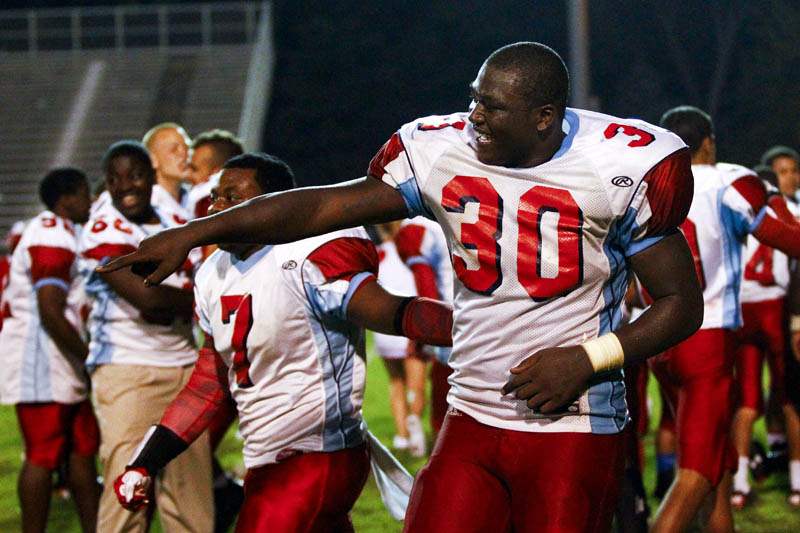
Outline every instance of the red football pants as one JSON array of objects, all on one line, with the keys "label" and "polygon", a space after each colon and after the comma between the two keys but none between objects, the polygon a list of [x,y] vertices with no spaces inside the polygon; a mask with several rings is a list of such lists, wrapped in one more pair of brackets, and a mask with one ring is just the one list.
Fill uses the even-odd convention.
[{"label": "red football pants", "polygon": [[267,531],[274,533],[299,533],[352,532],[353,528],[348,514],[366,483],[370,467],[366,443],[357,447],[333,452],[306,453],[294,456],[275,464],[271,464],[249,470],[244,481],[245,498],[236,526],[236,533],[245,533]]},{"label": "red football pants", "polygon": [[735,339],[734,333],[725,329],[702,329],[652,361],[651,368],[659,381],[676,416],[678,447],[677,459],[679,468],[691,469],[706,477],[714,487],[720,482],[726,468],[736,470],[736,454],[730,438],[730,433],[733,411],[733,355]]},{"label": "red football pants", "polygon": [[762,377],[763,362],[765,354],[770,369],[771,387],[780,406],[787,403],[785,391],[785,352],[787,335],[784,318],[784,299],[778,299],[760,302],[742,304],[744,324],[737,336],[739,346],[736,352],[736,379],[738,386],[740,407],[748,407],[759,411],[763,410]]},{"label": "red football pants", "polygon": [[441,363],[435,359],[432,359],[430,375],[431,377],[431,425],[435,435],[441,430],[448,408],[447,397],[449,390],[449,386],[448,379],[453,370],[450,367]]},{"label": "red football pants", "polygon": [[534,433],[506,430],[484,425],[451,407],[429,462],[416,477],[405,522],[405,532],[465,533],[533,532],[609,531],[623,473],[624,442],[621,434],[603,435],[584,433]]},{"label": "red football pants", "polygon": [[86,400],[75,404],[65,404],[53,402],[39,403],[16,403],[16,411],[25,447],[25,457],[28,462],[49,470],[55,470],[70,452],[87,457],[97,454],[100,440],[98,424],[90,400]]}]

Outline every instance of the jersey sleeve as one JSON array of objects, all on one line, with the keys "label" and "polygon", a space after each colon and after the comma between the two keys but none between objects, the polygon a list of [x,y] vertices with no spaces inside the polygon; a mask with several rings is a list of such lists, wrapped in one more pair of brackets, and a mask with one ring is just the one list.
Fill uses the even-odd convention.
[{"label": "jersey sleeve", "polygon": [[396,189],[402,195],[408,211],[408,218],[420,215],[425,216],[430,216],[429,212],[422,199],[422,195],[416,177],[415,172],[399,132],[395,132],[391,137],[380,149],[370,162],[367,175],[380,180]]},{"label": "jersey sleeve", "polygon": [[65,221],[50,217],[40,217],[32,221],[26,232],[25,246],[30,264],[30,274],[33,287],[37,290],[43,286],[54,285],[68,291],[73,276],[72,269],[76,256],[76,245],[74,232],[71,228],[65,227]]},{"label": "jersey sleeve", "polygon": [[194,294],[195,310],[197,317],[197,323],[208,339],[212,336],[211,324],[209,318],[208,306],[204,297],[199,288],[199,284],[194,284]]},{"label": "jersey sleeve", "polygon": [[688,148],[684,148],[673,152],[650,169],[644,176],[632,200],[625,217],[621,233],[627,237],[622,244],[627,258],[648,248],[676,230],[685,219],[691,206],[694,190],[694,182],[691,170],[691,160]]},{"label": "jersey sleeve", "polygon": [[724,224],[732,229],[734,234],[742,238],[756,229],[767,214],[768,191],[764,182],[755,175],[750,174],[735,179],[724,191],[721,198],[721,216]]},{"label": "jersey sleeve", "polygon": [[418,295],[436,299],[441,298],[436,284],[435,261],[431,256],[433,252],[433,244],[432,239],[425,226],[411,223],[401,227],[394,239],[398,254],[406,266],[412,271],[414,278]]},{"label": "jersey sleeve", "polygon": [[369,239],[355,237],[340,237],[324,244],[309,254],[303,266],[304,288],[311,308],[321,317],[346,320],[347,316],[347,307],[352,297],[363,283],[377,277],[379,261],[377,251]]}]

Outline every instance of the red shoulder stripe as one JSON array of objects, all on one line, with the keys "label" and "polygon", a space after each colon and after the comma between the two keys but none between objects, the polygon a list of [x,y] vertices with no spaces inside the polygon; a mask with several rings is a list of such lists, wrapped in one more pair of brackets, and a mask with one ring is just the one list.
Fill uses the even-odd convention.
[{"label": "red shoulder stripe", "polygon": [[373,177],[381,179],[385,173],[385,167],[399,156],[405,149],[401,139],[399,133],[394,133],[391,137],[381,148],[371,161],[369,165],[368,174]]},{"label": "red shoulder stripe", "polygon": [[422,243],[426,229],[424,226],[417,224],[408,224],[400,228],[395,236],[394,241],[400,258],[405,262],[410,258],[422,255]]},{"label": "red shoulder stripe", "polygon": [[367,239],[352,237],[340,237],[324,244],[309,254],[308,259],[320,269],[328,281],[340,279],[350,280],[355,275],[364,272],[369,272],[377,276],[379,262],[377,252],[372,242]]},{"label": "red shoulder stripe", "polygon": [[675,229],[685,220],[690,208],[694,191],[693,176],[691,170],[691,158],[687,147],[671,154],[656,165],[644,176],[644,180],[647,184],[647,198],[652,214],[647,226],[647,236],[651,237],[667,233]]},{"label": "red shoulder stripe", "polygon": [[75,259],[75,254],[70,250],[64,248],[47,246],[30,246],[28,249],[31,259],[31,276],[34,283],[42,279],[49,278],[57,278],[69,283],[71,279],[70,273],[71,267]]},{"label": "red shoulder stripe", "polygon": [[763,182],[756,175],[748,175],[736,179],[731,185],[751,206],[757,214],[767,203],[767,191]]},{"label": "red shoulder stripe", "polygon": [[84,251],[82,255],[87,258],[95,259],[99,261],[108,258],[113,258],[128,254],[136,251],[136,247],[128,244],[117,244],[106,243],[97,246],[91,249]]}]

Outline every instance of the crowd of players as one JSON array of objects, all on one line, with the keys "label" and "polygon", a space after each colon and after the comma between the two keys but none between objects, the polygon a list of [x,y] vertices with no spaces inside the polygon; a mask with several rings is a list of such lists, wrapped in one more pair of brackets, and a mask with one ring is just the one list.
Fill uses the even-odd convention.
[{"label": "crowd of players", "polygon": [[[244,152],[234,135],[217,130],[190,139],[178,124],[159,124],[137,141],[120,141],[110,146],[103,159],[104,187],[91,197],[86,176],[77,169],[55,169],[40,182],[44,211],[26,223],[13,252],[3,303],[1,400],[15,406],[26,448],[18,489],[25,532],[45,530],[52,473],[63,465],[85,531],[146,530],[156,503],[165,531],[209,531],[228,527],[218,489],[232,485],[211,454],[238,413],[247,472],[236,531],[351,531],[348,513],[364,486],[371,461],[389,509],[398,493],[407,531],[608,531],[615,513],[621,529],[647,530],[639,435],[647,429],[647,368],[657,376],[665,402],[657,441],[660,508],[651,525],[655,531],[682,531],[698,518],[714,531],[733,531],[732,507],[749,503],[752,425],[762,410],[761,370],[765,356],[770,364],[775,426],[789,444],[790,505],[800,508],[800,437],[794,357],[800,352],[800,295],[789,294],[793,257],[800,256],[799,157],[787,147],[769,149],[757,169],[717,162],[712,118],[697,108],[681,107],[666,112],[659,126],[566,107],[569,75],[557,53],[537,43],[516,43],[494,52],[477,73],[469,112],[418,119],[398,129],[370,162],[367,177],[333,188],[296,189],[290,168],[275,156]],[[427,361],[431,361],[433,455],[415,481],[406,512],[404,472],[363,427],[364,328],[372,329],[390,377],[390,401],[397,431],[392,447],[423,457],[428,447],[422,422]],[[95,455],[99,455],[105,485],[96,486]]]}]

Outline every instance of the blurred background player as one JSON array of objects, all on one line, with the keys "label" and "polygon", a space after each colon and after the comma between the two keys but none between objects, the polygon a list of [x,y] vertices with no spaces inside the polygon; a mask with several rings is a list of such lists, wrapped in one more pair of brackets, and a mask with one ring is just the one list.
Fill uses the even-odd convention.
[{"label": "blurred background player", "polygon": [[[212,202],[211,192],[218,182],[218,176],[213,176],[220,171],[227,160],[243,153],[241,141],[229,131],[217,129],[200,133],[191,143],[190,156],[188,167],[188,181],[191,186],[186,196],[185,209],[191,218],[205,217]],[[243,498],[241,485],[233,476],[224,472],[215,455],[213,459],[215,511],[215,531],[225,531],[235,518]],[[209,427],[209,436],[212,452],[216,452],[217,448],[236,417],[236,405],[230,397],[227,403],[220,409]],[[210,245],[202,247],[203,258],[208,257],[217,247]]]},{"label": "blurred background player", "polygon": [[8,312],[0,338],[0,394],[3,403],[15,405],[25,448],[25,455],[18,483],[23,532],[42,532],[46,529],[51,493],[51,476],[64,460],[68,465],[67,482],[75,501],[83,531],[95,531],[99,493],[96,480],[95,457],[99,442],[98,427],[88,397],[88,378],[84,364],[88,350],[82,334],[77,256],[79,225],[87,221],[91,204],[87,179],[83,172],[72,168],[59,168],[48,173],[40,183],[40,199],[47,209],[28,222],[12,257],[10,281],[5,296]]},{"label": "blurred background player", "polygon": [[[150,203],[155,174],[149,154],[142,144],[132,141],[122,141],[111,145],[102,161],[110,201],[94,212],[81,237],[82,273],[87,277],[86,290],[92,300],[88,365],[92,371],[93,396],[101,430],[101,457],[105,479],[112,479],[132,457],[143,432],[158,420],[164,409],[188,380],[197,356],[192,337],[191,319],[193,311],[192,275],[193,265],[190,261],[162,287],[147,287],[128,269],[110,274],[99,274],[93,270],[97,265],[133,250],[146,236],[176,225],[174,213]],[[208,441],[205,434],[164,472],[155,485],[155,497],[164,531],[180,531],[211,532],[213,527],[211,463]],[[100,502],[98,529],[102,531],[146,531],[149,526],[147,512],[127,513],[118,506],[112,487],[107,483]]]},{"label": "blurred background player", "polygon": [[215,129],[199,133],[192,142],[190,153],[188,180],[191,185],[187,198],[185,206],[192,218],[205,217],[211,204],[211,191],[215,185],[210,178],[221,170],[226,161],[243,153],[242,143],[235,135],[228,131],[219,129]]},{"label": "blurred background player", "polygon": [[[450,343],[452,309],[447,305],[422,298],[406,298],[389,294],[376,283],[379,256],[363,228],[353,228],[282,245],[224,244],[199,269],[195,291],[199,321],[207,337],[190,382],[167,408],[159,424],[145,435],[142,447],[114,484],[120,503],[131,509],[143,505],[151,479],[205,429],[229,390],[237,403],[248,473],[245,482],[245,501],[235,530],[239,532],[353,531],[348,514],[363,487],[370,469],[361,413],[365,376],[364,327],[390,334],[401,334],[423,342]],[[293,175],[285,162],[265,154],[246,154],[228,161],[215,191],[211,212],[220,212],[256,196],[291,189],[294,185]]]},{"label": "blurred background player", "polygon": [[[741,291],[743,326],[737,334],[738,346],[736,353],[736,377],[739,401],[733,424],[733,437],[738,457],[738,468],[735,474],[731,502],[734,508],[740,509],[748,503],[751,489],[749,481],[749,464],[753,424],[763,410],[762,369],[766,358],[770,372],[770,394],[782,411],[789,455],[790,475],[790,504],[800,507],[800,423],[797,412],[785,394],[788,332],[786,328],[785,299],[790,280],[790,266],[788,256],[760,242],[749,234],[743,257],[743,275]],[[761,166],[756,169],[759,177],[778,189],[785,199],[788,209],[796,216],[800,215],[795,199],[798,187],[796,167],[794,172],[783,172],[779,178],[773,167]],[[775,166],[788,166],[781,163]]]},{"label": "blurred background player", "polygon": [[[390,403],[396,430],[392,445],[396,450],[409,450],[413,456],[420,457],[424,455],[427,447],[426,438],[420,421],[425,407],[425,389],[426,355],[418,352],[422,347],[404,337],[375,332],[373,336],[376,351],[382,359],[389,375],[389,385]],[[404,296],[416,296],[417,292],[413,275],[400,258],[393,239],[402,225],[400,220],[376,226],[383,241],[378,247],[380,264],[378,279],[381,285],[388,291],[394,294]],[[408,417],[415,417],[409,425]]]},{"label": "blurred background player", "polygon": [[[768,450],[765,457],[763,472],[767,476],[770,472],[783,471],[787,469],[787,438],[782,403],[770,387],[765,407],[765,414],[767,429],[767,440]],[[787,146],[777,145],[769,148],[761,156],[761,164],[770,167],[775,174],[779,183],[789,184],[793,183],[800,184],[800,154],[795,150]],[[793,358],[788,358],[786,366],[786,377],[790,386],[800,384],[800,367]],[[759,450],[760,443],[754,443],[754,449]],[[796,200],[800,200],[795,192]]]},{"label": "blurred background player", "polygon": [[800,256],[800,225],[789,211],[784,200],[746,167],[716,162],[716,146],[711,116],[699,109],[688,105],[668,110],[661,119],[661,125],[679,135],[691,150],[694,181],[694,195],[689,213],[681,228],[693,253],[695,270],[703,290],[704,318],[700,330],[662,355],[652,367],[667,392],[676,415],[678,446],[678,471],[672,485],[660,507],[654,523],[654,531],[684,531],[710,495],[712,510],[708,518],[708,528],[718,531],[733,531],[733,519],[730,506],[731,471],[735,470],[736,458],[730,437],[733,408],[734,330],[741,325],[740,289],[742,244],[749,233],[761,242],[780,249],[793,256]]},{"label": "blurred background player", "polygon": [[6,254],[0,255],[0,332],[2,329],[3,319],[9,311],[8,307],[3,300],[3,294],[8,284],[10,276],[10,265],[12,255],[22,235],[25,225],[24,221],[18,221],[13,224],[5,238]]},{"label": "blurred background player", "polygon": [[[396,248],[401,259],[413,274],[417,295],[452,303],[453,297],[453,271],[447,242],[440,226],[433,221],[420,216],[412,219],[403,220],[394,238]],[[447,348],[438,348],[431,366],[431,424],[434,436],[438,435],[447,411],[448,378],[451,372],[448,363],[451,350]],[[421,423],[417,415],[412,414],[408,421],[410,431],[412,435],[418,432],[414,428],[419,427],[421,432]]]},{"label": "blurred background player", "polygon": [[188,188],[185,184],[189,178],[189,151],[190,139],[183,127],[175,123],[166,122],[157,125],[148,130],[143,137],[142,142],[149,152],[156,175],[156,181],[153,187],[152,205],[164,208],[180,218],[184,222],[192,218],[191,214],[185,207],[188,192]]}]

